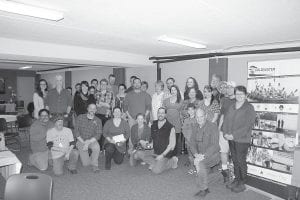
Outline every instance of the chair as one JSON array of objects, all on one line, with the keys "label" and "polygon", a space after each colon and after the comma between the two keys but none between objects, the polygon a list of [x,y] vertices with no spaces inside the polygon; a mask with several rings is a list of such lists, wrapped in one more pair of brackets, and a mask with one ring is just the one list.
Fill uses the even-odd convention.
[{"label": "chair", "polygon": [[22,173],[24,174],[19,174],[10,176],[7,181],[6,183],[4,195],[4,200],[52,200],[52,192],[53,182],[51,177],[47,175],[38,173]]},{"label": "chair", "polygon": [[6,105],[4,104],[0,104],[0,114],[5,114],[6,112]]},{"label": "chair", "polygon": [[4,118],[0,118],[0,132],[4,132],[5,141],[5,145],[12,151],[20,151],[21,149],[21,145],[19,135],[19,133],[17,132],[12,131],[10,132],[7,131],[7,123],[5,119]]},{"label": "chair", "polygon": [[21,112],[23,112],[25,107],[25,104],[23,100],[19,100],[15,102],[16,106],[16,111]]},{"label": "chair", "polygon": [[21,115],[17,116],[17,132],[22,133],[24,133],[25,137],[28,137],[29,144],[30,142],[30,137],[29,130],[33,120],[29,114],[25,114],[27,115]]}]

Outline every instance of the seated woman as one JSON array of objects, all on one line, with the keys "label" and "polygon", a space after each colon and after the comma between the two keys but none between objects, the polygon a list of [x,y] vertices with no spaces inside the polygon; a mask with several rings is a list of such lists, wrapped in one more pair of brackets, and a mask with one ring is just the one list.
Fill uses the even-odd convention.
[{"label": "seated woman", "polygon": [[103,135],[105,138],[104,146],[105,152],[105,169],[110,171],[111,167],[111,160],[113,159],[116,164],[121,164],[123,161],[126,150],[126,141],[129,137],[130,132],[130,128],[128,124],[125,120],[121,118],[121,110],[118,106],[113,109],[113,118],[107,121],[104,126],[103,131]]},{"label": "seated woman", "polygon": [[151,143],[150,145],[151,139],[151,130],[149,126],[147,126],[146,121],[143,114],[139,113],[138,115],[137,113],[136,119],[137,123],[131,128],[131,138],[130,138],[133,145],[133,150],[130,156],[130,164],[131,166],[135,166],[136,165],[138,160],[141,160],[141,156],[142,158],[147,152],[145,151],[151,149]]}]

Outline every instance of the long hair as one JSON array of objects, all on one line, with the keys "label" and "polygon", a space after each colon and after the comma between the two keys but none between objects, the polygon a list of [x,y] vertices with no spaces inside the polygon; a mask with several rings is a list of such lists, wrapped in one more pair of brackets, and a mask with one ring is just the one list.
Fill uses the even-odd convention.
[{"label": "long hair", "polygon": [[[189,77],[188,79],[187,77],[185,88],[184,96],[184,100],[189,99],[188,94],[189,93],[189,89],[190,89],[187,85],[188,80],[191,79],[193,80],[194,84],[194,86],[190,88],[196,88],[195,89],[195,90],[199,99],[202,100],[203,98],[203,96],[201,92],[199,89],[199,87],[198,83],[195,78],[191,77]],[[199,94],[200,92],[201,94]]]},{"label": "long hair", "polygon": [[181,101],[181,96],[180,91],[177,85],[172,85],[170,88],[170,94],[173,87],[176,89],[177,93],[177,98],[176,103],[180,103]]},{"label": "long hair", "polygon": [[193,88],[189,88],[186,92],[185,95],[185,99],[183,100],[189,100],[190,99],[189,94],[190,90],[193,89],[195,90],[196,94],[196,99],[201,101],[202,99],[203,101],[203,96],[202,92],[198,89],[197,91],[196,88],[192,87]]},{"label": "long hair", "polygon": [[[210,85],[205,85],[204,88],[203,92],[204,90],[208,90],[207,91],[212,93],[213,89]],[[213,102],[215,97],[211,94],[211,97],[210,106]]]},{"label": "long hair", "polygon": [[191,79],[193,80],[194,84],[194,86],[193,87],[197,90],[195,91],[199,90],[199,86],[195,78],[191,77],[190,77],[188,78],[187,78],[185,87],[185,91],[187,91],[189,88],[187,85],[188,80]]},{"label": "long hair", "polygon": [[40,79],[36,89],[36,93],[42,98],[44,98],[44,95],[41,89],[40,84],[41,82],[45,82],[46,86],[45,92],[46,91],[48,91],[48,84],[46,80],[44,79]]}]

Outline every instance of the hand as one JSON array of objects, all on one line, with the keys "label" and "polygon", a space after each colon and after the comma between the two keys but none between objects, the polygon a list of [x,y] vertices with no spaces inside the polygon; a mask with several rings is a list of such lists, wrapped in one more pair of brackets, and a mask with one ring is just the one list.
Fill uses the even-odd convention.
[{"label": "hand", "polygon": [[85,142],[82,149],[83,151],[87,151],[88,149],[89,143]]},{"label": "hand", "polygon": [[140,140],[139,142],[143,148],[146,148],[148,142],[147,142],[144,140]]},{"label": "hand", "polygon": [[64,113],[64,118],[66,118],[70,115],[67,113],[65,115]]},{"label": "hand", "polygon": [[158,161],[159,160],[161,160],[165,157],[162,155],[163,154],[159,155],[154,159]]},{"label": "hand", "polygon": [[225,134],[224,137],[226,140],[233,140],[233,135],[231,134]]}]

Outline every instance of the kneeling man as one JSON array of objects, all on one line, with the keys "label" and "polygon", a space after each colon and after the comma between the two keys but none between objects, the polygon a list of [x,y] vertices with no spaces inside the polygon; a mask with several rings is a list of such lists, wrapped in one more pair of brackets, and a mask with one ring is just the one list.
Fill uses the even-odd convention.
[{"label": "kneeling man", "polygon": [[197,178],[196,176],[198,186],[200,190],[194,195],[204,197],[209,193],[208,186],[208,173],[211,167],[216,166],[220,162],[219,145],[219,134],[217,125],[207,120],[206,119],[206,112],[200,109],[196,109],[196,119],[197,123],[192,127],[192,133],[190,141],[190,149],[194,158],[194,163],[197,173]]},{"label": "kneeling man", "polygon": [[63,126],[63,122],[64,116],[61,113],[54,117],[55,127],[47,131],[47,145],[50,150],[51,150],[51,154],[53,161],[53,170],[55,175],[63,175],[63,171],[64,161],[69,160],[68,166],[68,170],[73,174],[77,174],[77,172],[76,167],[79,154],[77,150],[73,149],[75,145],[75,143],[73,135],[71,129],[64,127]]}]

